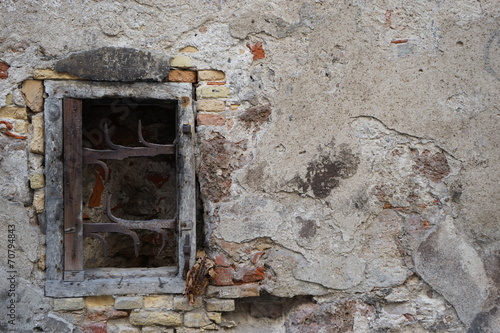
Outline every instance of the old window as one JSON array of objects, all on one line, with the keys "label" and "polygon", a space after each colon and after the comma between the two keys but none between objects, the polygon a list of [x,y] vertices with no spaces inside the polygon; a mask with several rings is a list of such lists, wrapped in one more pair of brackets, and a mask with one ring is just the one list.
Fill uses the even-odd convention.
[{"label": "old window", "polygon": [[184,287],[183,275],[194,259],[195,247],[195,184],[194,167],[192,87],[188,83],[113,83],[82,81],[46,81],[45,121],[46,125],[46,170],[47,270],[46,295],[55,297],[135,293],[181,293]]}]

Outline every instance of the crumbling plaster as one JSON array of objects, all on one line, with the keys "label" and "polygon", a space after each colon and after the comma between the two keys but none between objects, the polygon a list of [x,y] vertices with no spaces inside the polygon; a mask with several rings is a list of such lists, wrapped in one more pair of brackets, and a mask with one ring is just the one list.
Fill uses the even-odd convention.
[{"label": "crumbling plaster", "polygon": [[[134,48],[159,55],[174,56],[184,47],[193,46],[199,51],[188,54],[194,68],[223,70],[231,93],[225,102],[240,105],[223,113],[235,126],[198,126],[199,153],[198,164],[209,255],[224,254],[241,270],[259,252],[264,252],[258,262],[267,270],[261,288],[275,297],[314,295],[319,303],[367,297],[382,290],[392,290],[388,295],[376,295],[381,301],[394,304],[411,303],[411,309],[393,311],[390,315],[376,307],[377,320],[358,309],[365,306],[357,302],[356,332],[432,330],[462,332],[493,332],[497,319],[499,229],[498,202],[500,101],[498,95],[500,83],[499,10],[497,1],[259,1],[236,2],[224,0],[206,1],[65,1],[61,0],[21,1],[6,0],[0,3],[0,61],[9,64],[8,78],[0,80],[0,106],[6,105],[10,94],[13,105],[26,106],[18,86],[33,75],[34,69],[53,68],[55,62],[73,53],[106,46]],[[40,170],[40,162],[25,143],[0,134],[1,218],[2,229],[12,222],[19,224],[19,268],[24,290],[34,289],[41,295],[44,277],[38,260],[43,257],[43,238],[31,199],[28,180],[31,170]],[[291,315],[268,323],[279,332],[295,332],[290,323],[300,323],[298,305],[288,306]],[[38,299],[21,314],[39,320],[67,322],[37,303]],[[271,111],[261,118],[240,118],[244,111],[265,106]],[[239,332],[251,331],[253,318],[236,312],[235,317],[243,325]],[[266,57],[255,60],[250,49],[257,42],[261,42]],[[325,306],[313,310],[326,317],[337,312]],[[440,314],[418,317],[418,311],[434,308]],[[427,288],[443,295],[428,300]],[[404,300],[390,298],[404,288]],[[460,321],[446,308],[450,303]],[[411,313],[413,320],[403,319],[402,313]],[[29,295],[20,293],[21,303]],[[443,322],[445,311],[451,320]]]}]

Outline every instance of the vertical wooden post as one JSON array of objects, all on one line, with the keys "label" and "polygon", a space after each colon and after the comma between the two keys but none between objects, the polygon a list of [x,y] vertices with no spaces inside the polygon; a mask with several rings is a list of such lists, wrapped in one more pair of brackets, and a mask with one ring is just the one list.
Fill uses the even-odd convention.
[{"label": "vertical wooden post", "polygon": [[64,281],[83,281],[84,277],[83,264],[83,236],[82,213],[82,101],[75,99],[64,99],[63,103],[64,155],[64,231]]}]

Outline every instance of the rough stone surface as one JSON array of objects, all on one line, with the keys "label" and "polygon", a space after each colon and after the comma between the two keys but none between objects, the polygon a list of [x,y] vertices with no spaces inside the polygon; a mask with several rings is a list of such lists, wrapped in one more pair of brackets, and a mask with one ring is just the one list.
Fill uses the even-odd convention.
[{"label": "rough stone surface", "polygon": [[115,309],[121,310],[125,310],[138,309],[143,307],[144,306],[144,302],[143,297],[116,297],[115,300],[114,305]]},{"label": "rough stone surface", "polygon": [[132,325],[125,319],[121,319],[117,320],[112,320],[107,322],[107,333],[140,333],[141,329]]},{"label": "rough stone surface", "polygon": [[55,67],[55,71],[68,73],[83,78],[99,81],[130,81],[147,80],[162,81],[168,74],[168,59],[162,56],[155,56],[149,52],[130,48],[103,47],[98,49],[76,53],[56,62]]},{"label": "rough stone surface", "polygon": [[256,297],[260,295],[260,290],[259,285],[255,284],[245,284],[247,285],[231,286],[209,286],[207,290],[207,296],[212,297],[216,297],[224,299],[227,298],[239,298],[252,297]]},{"label": "rough stone surface", "polygon": [[206,301],[205,299],[206,309],[207,311],[226,312],[234,311],[235,309],[235,304],[234,300],[226,299],[207,299]]},{"label": "rough stone surface", "polygon": [[171,295],[167,295],[165,296],[148,296],[144,297],[144,307],[147,308],[160,308],[168,310],[172,309],[173,305],[173,296]]},{"label": "rough stone surface", "polygon": [[173,303],[173,310],[178,311],[191,311],[191,310],[199,308],[203,306],[203,301],[201,297],[197,297],[194,299],[194,303],[191,304],[186,297],[178,296],[174,296]]},{"label": "rough stone surface", "polygon": [[95,296],[85,297],[85,307],[88,309],[98,309],[103,308],[114,305],[114,298],[111,296],[103,295],[105,296]]},{"label": "rough stone surface", "polygon": [[60,299],[54,299],[53,307],[55,311],[70,311],[79,310],[83,309],[85,305],[84,300],[83,298],[64,298]]},{"label": "rough stone surface", "polygon": [[141,332],[144,333],[174,333],[174,329],[165,328],[159,327],[143,327]]},{"label": "rough stone surface", "polygon": [[210,325],[212,322],[209,317],[208,314],[204,311],[193,311],[186,313],[184,316],[184,325],[187,327],[198,328]]},{"label": "rough stone surface", "polygon": [[182,324],[182,314],[175,312],[164,311],[160,312],[156,311],[138,310],[140,311],[132,311],[130,314],[130,323],[134,325],[146,326],[155,325],[160,325],[172,327],[179,326]]}]

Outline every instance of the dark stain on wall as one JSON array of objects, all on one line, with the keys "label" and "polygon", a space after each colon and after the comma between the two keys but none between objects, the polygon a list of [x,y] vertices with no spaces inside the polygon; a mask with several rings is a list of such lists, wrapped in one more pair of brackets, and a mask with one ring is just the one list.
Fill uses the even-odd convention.
[{"label": "dark stain on wall", "polygon": [[340,179],[346,179],[351,177],[356,174],[359,163],[359,158],[352,153],[350,149],[342,149],[338,154],[332,157],[327,155],[323,155],[317,160],[309,162],[305,179],[297,179],[300,190],[305,193],[310,189],[315,197],[323,199],[330,195],[331,191],[340,185]]},{"label": "dark stain on wall", "polygon": [[317,226],[314,220],[305,220],[300,217],[296,217],[297,222],[302,223],[302,226],[300,231],[299,232],[299,236],[303,238],[310,238],[315,236],[317,231]]}]

